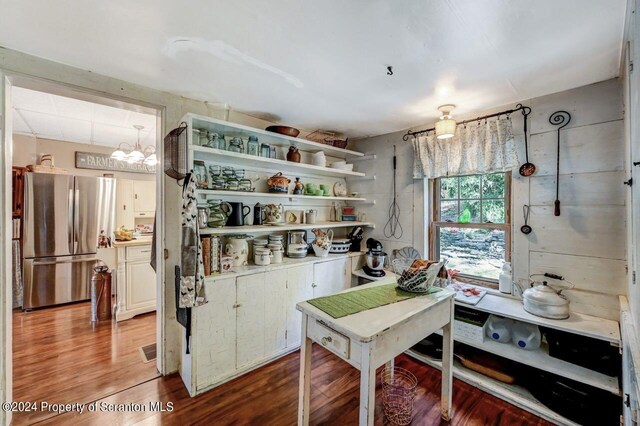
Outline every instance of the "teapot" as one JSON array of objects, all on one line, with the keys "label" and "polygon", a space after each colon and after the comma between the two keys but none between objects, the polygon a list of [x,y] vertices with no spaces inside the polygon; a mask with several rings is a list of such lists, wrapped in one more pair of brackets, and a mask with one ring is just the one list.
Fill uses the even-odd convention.
[{"label": "teapot", "polygon": [[288,193],[288,186],[291,180],[284,176],[279,172],[271,177],[266,181],[269,187],[269,192],[274,193]]},{"label": "teapot", "polygon": [[210,227],[216,228],[225,226],[227,222],[229,216],[233,210],[232,206],[228,203],[220,200],[208,200],[209,208],[209,214],[207,224]]},{"label": "teapot", "polygon": [[[553,319],[565,319],[570,317],[569,300],[561,292],[567,288],[562,288],[558,290],[550,286],[546,280],[541,282],[530,282],[530,287],[526,289],[522,289],[523,305],[525,311],[537,316]],[[553,274],[546,273],[544,274],[534,274],[530,277],[541,276],[558,280],[564,280],[564,278]],[[573,288],[573,284],[568,288]]]},{"label": "teapot", "polygon": [[266,218],[267,222],[278,223],[284,221],[284,208],[282,204],[274,205],[276,204],[269,204],[265,206],[266,214]]}]

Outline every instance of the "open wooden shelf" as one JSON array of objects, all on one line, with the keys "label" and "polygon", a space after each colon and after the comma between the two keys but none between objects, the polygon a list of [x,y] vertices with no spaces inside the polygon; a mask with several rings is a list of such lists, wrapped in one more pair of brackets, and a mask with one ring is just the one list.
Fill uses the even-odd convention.
[{"label": "open wooden shelf", "polygon": [[344,221],[339,222],[318,222],[314,224],[290,224],[274,226],[276,225],[250,225],[229,227],[213,228],[204,228],[199,230],[200,235],[224,235],[250,233],[272,233],[293,230],[309,230],[317,228],[321,228],[325,229],[332,228],[351,227],[358,226],[375,228],[374,224],[370,222]]},{"label": "open wooden shelf", "polygon": [[548,372],[580,382],[612,393],[616,395],[620,395],[619,381],[617,377],[612,377],[566,361],[556,358],[550,356],[546,342],[537,350],[527,350],[521,349],[510,343],[502,343],[491,340],[487,338],[484,342],[477,341],[463,337],[454,333],[454,340],[496,355],[527,365],[537,368],[542,368]]},{"label": "open wooden shelf", "polygon": [[[466,368],[454,359],[453,376],[459,379],[490,394],[502,399],[516,406],[539,416],[555,424],[565,426],[579,426],[578,424],[562,416],[539,402],[529,391],[522,387],[515,384],[511,385],[498,381]],[[405,353],[415,359],[440,370],[442,369],[442,363],[416,351],[408,349]]]},{"label": "open wooden shelf", "polygon": [[312,175],[340,177],[351,176],[363,177],[366,174],[358,172],[343,170],[302,163],[291,162],[284,160],[268,158],[205,147],[197,146],[191,146],[189,149],[193,151],[193,156],[194,160],[214,161],[218,164],[232,164],[236,166],[240,164],[247,167],[276,169],[285,173],[304,173]]},{"label": "open wooden shelf", "polygon": [[367,201],[367,198],[351,197],[345,196],[341,197],[337,196],[319,196],[301,195],[289,194],[273,193],[238,191],[216,190],[210,189],[197,189],[195,194],[202,196],[213,195],[223,197],[245,197],[268,198],[289,199],[290,201],[299,199],[299,200],[322,201],[354,201],[358,202]]},{"label": "open wooden shelf", "polygon": [[278,134],[264,130],[212,118],[190,113],[185,115],[184,120],[188,122],[190,118],[192,124],[194,129],[203,129],[220,134],[224,134],[226,138],[235,137],[239,137],[246,140],[250,136],[254,136],[258,137],[259,142],[281,147],[283,146],[287,147],[293,145],[297,146],[300,150],[312,152],[323,151],[328,156],[345,159],[351,157],[357,157],[364,156],[363,153],[307,140]]},{"label": "open wooden shelf", "polygon": [[533,315],[524,310],[521,300],[513,297],[494,294],[489,293],[484,296],[477,305],[472,305],[461,302],[456,302],[456,305],[463,306],[470,309],[478,310],[534,324],[606,341],[618,346],[620,345],[620,334],[619,325],[617,321],[610,320],[579,313],[572,311],[568,319],[560,320],[548,319]]}]

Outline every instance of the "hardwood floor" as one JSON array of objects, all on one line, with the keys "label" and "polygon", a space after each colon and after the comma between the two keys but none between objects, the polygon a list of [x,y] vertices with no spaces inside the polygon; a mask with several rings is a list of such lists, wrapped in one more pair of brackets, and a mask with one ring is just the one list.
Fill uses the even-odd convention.
[{"label": "hardwood floor", "polygon": [[[296,425],[297,415],[299,351],[194,398],[190,398],[178,374],[152,380],[101,400],[97,404],[143,404],[147,411],[141,412],[120,412],[68,413],[46,420],[43,424],[101,425],[107,424],[130,425],[247,425]],[[411,370],[419,380],[418,394],[415,401],[413,425],[522,425],[545,426],[551,424],[466,384],[454,379],[453,406],[453,420],[449,423],[441,421],[439,407],[440,385],[440,372],[401,354],[396,360],[396,365]],[[356,425],[358,418],[359,396],[359,371],[317,345],[314,344],[311,404],[311,423],[327,425]],[[173,402],[174,411],[161,413],[149,411],[149,402]],[[376,425],[388,424],[383,415],[380,393],[376,398]]]},{"label": "hardwood floor", "polygon": [[[100,399],[160,376],[156,368],[155,362],[143,363],[139,347],[156,342],[156,320],[155,313],[138,316],[130,320],[117,323],[106,322],[93,325],[90,321],[90,303],[86,302],[27,312],[13,311],[13,383],[14,401],[45,401],[53,403],[86,403]],[[47,412],[14,413],[12,425],[31,424],[56,414]]]}]

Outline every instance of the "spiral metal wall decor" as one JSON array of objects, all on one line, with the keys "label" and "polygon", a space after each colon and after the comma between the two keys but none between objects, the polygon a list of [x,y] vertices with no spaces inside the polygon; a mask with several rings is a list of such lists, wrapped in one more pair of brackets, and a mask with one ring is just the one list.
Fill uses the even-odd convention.
[{"label": "spiral metal wall decor", "polygon": [[557,148],[556,181],[556,199],[554,203],[554,216],[560,216],[559,184],[560,153],[560,130],[567,126],[571,120],[571,115],[568,111],[560,110],[551,114],[549,118],[549,123],[555,126],[559,126],[557,129]]}]

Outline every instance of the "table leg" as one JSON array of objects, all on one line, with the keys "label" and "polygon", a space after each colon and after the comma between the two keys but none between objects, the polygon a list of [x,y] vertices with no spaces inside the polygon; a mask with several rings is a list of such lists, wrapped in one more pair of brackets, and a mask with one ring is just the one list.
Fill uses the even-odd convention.
[{"label": "table leg", "polygon": [[443,328],[443,345],[442,368],[442,381],[441,404],[441,413],[444,420],[449,421],[451,417],[452,401],[452,377],[453,355],[453,335],[452,330],[454,309],[453,298],[451,299],[450,320]]},{"label": "table leg", "polygon": [[307,330],[308,316],[303,313],[302,318],[301,347],[300,352],[300,366],[299,389],[298,414],[298,425],[308,425],[310,417],[310,376],[311,368],[312,346],[312,340],[307,337]]},{"label": "table leg", "polygon": [[375,367],[371,363],[371,351],[370,344],[364,344],[362,347],[362,352],[360,374],[360,402],[359,425],[362,426],[370,426],[374,424],[375,400],[375,395],[376,379],[375,375],[376,371]]}]

